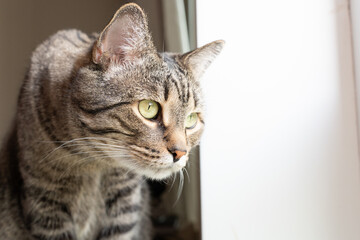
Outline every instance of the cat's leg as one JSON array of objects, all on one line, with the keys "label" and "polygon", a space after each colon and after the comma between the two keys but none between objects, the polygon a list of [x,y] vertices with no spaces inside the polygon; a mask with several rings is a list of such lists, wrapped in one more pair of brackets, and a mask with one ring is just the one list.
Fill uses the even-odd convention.
[{"label": "cat's leg", "polygon": [[146,182],[142,177],[121,169],[116,169],[109,173],[104,175],[101,186],[104,203],[105,218],[102,224],[103,225],[96,239],[119,240],[132,240],[139,239],[146,240],[150,239],[149,203],[148,191]]}]

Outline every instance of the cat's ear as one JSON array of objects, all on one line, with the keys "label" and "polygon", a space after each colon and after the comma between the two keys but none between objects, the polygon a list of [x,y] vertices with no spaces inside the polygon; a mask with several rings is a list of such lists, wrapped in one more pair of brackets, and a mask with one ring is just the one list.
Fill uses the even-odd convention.
[{"label": "cat's ear", "polygon": [[181,58],[186,66],[188,67],[196,80],[200,78],[209,66],[221,51],[225,43],[226,42],[222,40],[218,40],[210,43],[194,50],[187,53],[183,54]]},{"label": "cat's ear", "polygon": [[130,61],[135,61],[145,54],[150,51],[154,51],[154,47],[151,40],[151,36],[148,29],[148,23],[146,15],[140,7],[134,3],[130,3],[123,6],[115,13],[112,19],[102,32],[99,37],[93,48],[92,57],[93,62],[106,67],[111,63],[121,64]]}]

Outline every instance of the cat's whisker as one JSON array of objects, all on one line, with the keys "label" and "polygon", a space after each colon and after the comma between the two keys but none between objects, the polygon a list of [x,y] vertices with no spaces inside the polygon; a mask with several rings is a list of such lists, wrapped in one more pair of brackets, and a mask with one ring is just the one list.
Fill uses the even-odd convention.
[{"label": "cat's whisker", "polygon": [[[119,140],[111,138],[101,137],[84,137],[80,138],[75,138],[70,140],[64,141],[39,141],[42,142],[49,142],[62,143],[62,145],[65,145],[72,142],[87,140],[95,140],[110,141],[120,143],[122,144],[123,142]],[[59,147],[61,147],[60,145]]]},{"label": "cat's whisker", "polygon": [[134,170],[130,169],[123,174],[126,176],[131,172]]},{"label": "cat's whisker", "polygon": [[121,141],[116,139],[104,137],[83,137],[81,138],[75,138],[70,140],[62,141],[38,141],[40,142],[44,142],[61,143],[67,143],[75,141],[84,140],[103,140],[117,142],[122,143]]},{"label": "cat's whisker", "polygon": [[[120,158],[123,157],[130,157],[132,156],[127,153],[125,153],[118,150],[119,149],[107,148],[110,150],[98,150],[79,152],[74,153],[63,156],[56,158],[56,157],[47,162],[40,167],[39,170],[41,170],[47,167],[49,167],[49,165],[55,162],[55,167],[56,167],[61,164],[63,164],[67,165],[69,164],[63,160],[74,156],[85,154],[89,154],[93,156],[86,157],[89,158],[94,158],[94,160],[99,160],[99,158],[104,157],[109,157],[111,153],[112,154],[116,154],[116,156]],[[102,155],[96,153],[103,153]],[[93,154],[97,154],[98,155],[92,155],[92,152]]]},{"label": "cat's whisker", "polygon": [[67,147],[68,144],[81,140],[86,139],[88,138],[77,138],[67,141],[53,141],[56,142],[60,142],[58,143],[62,142],[62,144],[54,149],[45,156],[44,158],[40,160],[40,162],[45,159],[52,155],[54,152],[65,147]]},{"label": "cat's whisker", "polygon": [[[57,158],[57,160],[58,160],[74,156],[79,155],[93,153],[105,153],[103,154],[110,153],[119,153],[119,151],[118,150],[108,151],[110,150],[105,151],[103,150],[99,150],[97,151],[91,151],[79,152],[71,154],[66,155],[61,157],[62,158]],[[129,156],[128,154],[124,154],[121,156]],[[93,156],[92,157],[96,159],[97,155]]]},{"label": "cat's whisker", "polygon": [[140,180],[140,185],[144,184],[145,182],[146,180],[147,182],[147,178],[143,177],[142,178],[141,182]]},{"label": "cat's whisker", "polygon": [[109,146],[120,149],[126,149],[125,147],[120,145],[115,145],[106,143],[91,141],[78,140],[80,141],[76,141],[75,143],[71,143],[70,145],[66,145],[67,147],[76,146],[93,146],[91,145],[97,146],[95,145],[100,146]]},{"label": "cat's whisker", "polygon": [[72,139],[74,140],[67,141],[62,144],[54,149],[50,152],[42,159],[39,161],[41,162],[45,159],[49,157],[51,155],[56,151],[59,149],[63,148],[65,145],[74,141],[76,141],[76,139]]},{"label": "cat's whisker", "polygon": [[[89,150],[81,152],[77,152],[65,155],[64,155],[60,158],[55,158],[48,162],[46,163],[48,164],[55,161],[73,156],[84,154],[92,153],[103,152],[121,152],[119,151],[124,149],[115,149],[110,147],[106,147],[102,150]],[[41,159],[39,163],[43,163],[45,160],[46,159]]]},{"label": "cat's whisker", "polygon": [[185,166],[182,170],[185,171],[186,174],[188,178],[188,183],[190,183],[190,177],[186,168]]},{"label": "cat's whisker", "polygon": [[173,187],[177,177],[177,173],[174,173],[172,176],[173,180],[171,185],[169,189],[169,193],[171,191]]},{"label": "cat's whisker", "polygon": [[86,146],[90,147],[95,146],[101,146],[112,147],[115,149],[123,150],[125,149],[126,151],[126,147],[121,146],[117,145],[107,144],[106,143],[83,141],[86,138],[78,138],[80,139],[75,139],[68,141],[67,141],[58,147],[53,150],[42,159],[39,161],[40,163],[46,159],[56,151],[60,149],[65,147],[78,146]]},{"label": "cat's whisker", "polygon": [[176,196],[176,201],[174,202],[173,207],[176,205],[180,198],[183,188],[184,180],[184,176],[182,171],[177,172],[179,173],[179,181],[178,190]]}]

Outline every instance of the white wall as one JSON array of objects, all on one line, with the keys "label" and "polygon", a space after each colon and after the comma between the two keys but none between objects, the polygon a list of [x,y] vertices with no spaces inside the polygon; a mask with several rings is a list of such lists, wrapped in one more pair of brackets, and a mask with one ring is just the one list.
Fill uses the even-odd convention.
[{"label": "white wall", "polygon": [[208,240],[290,240],[360,240],[360,182],[355,95],[349,14],[346,0],[313,0],[291,1],[285,0],[231,1],[197,0],[198,46],[216,39],[225,39],[227,43],[223,52],[204,77],[203,85],[208,107],[206,130],[201,147],[201,172],[203,239]]},{"label": "white wall", "polygon": [[[350,15],[351,13],[351,23],[352,27],[353,43],[353,52],[355,71],[355,77],[357,96],[357,100],[358,124],[360,124],[360,71],[360,1],[356,0],[349,0],[350,2],[351,10]],[[359,130],[358,128],[358,132],[360,132]]]}]

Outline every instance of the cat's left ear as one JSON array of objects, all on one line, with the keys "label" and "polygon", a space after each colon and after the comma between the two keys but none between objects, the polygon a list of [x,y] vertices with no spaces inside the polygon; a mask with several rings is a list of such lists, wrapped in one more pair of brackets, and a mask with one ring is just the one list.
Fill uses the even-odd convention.
[{"label": "cat's left ear", "polygon": [[115,13],[112,19],[102,32],[99,37],[93,48],[92,57],[93,62],[107,68],[109,64],[113,63],[118,64],[122,64],[128,62],[133,62],[141,58],[141,56],[151,53],[156,52],[153,44],[151,40],[151,36],[148,27],[148,23],[146,15],[140,7],[134,3],[130,3],[123,6]]},{"label": "cat's left ear", "polygon": [[183,54],[181,57],[184,63],[188,68],[191,72],[196,80],[200,79],[200,78],[213,61],[221,51],[225,43],[225,41],[221,40],[217,40],[187,53]]}]

